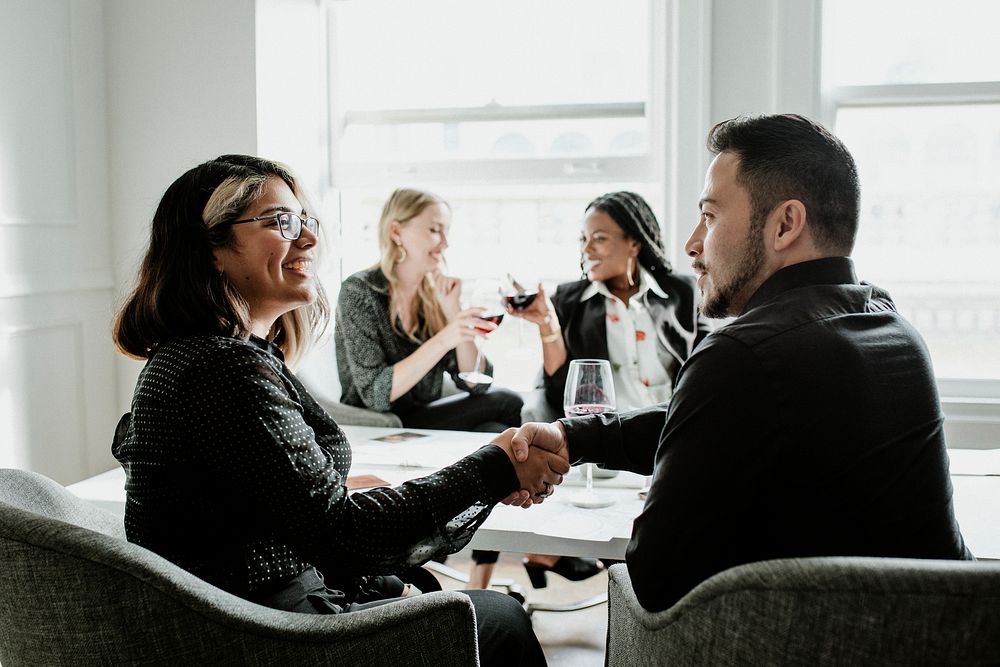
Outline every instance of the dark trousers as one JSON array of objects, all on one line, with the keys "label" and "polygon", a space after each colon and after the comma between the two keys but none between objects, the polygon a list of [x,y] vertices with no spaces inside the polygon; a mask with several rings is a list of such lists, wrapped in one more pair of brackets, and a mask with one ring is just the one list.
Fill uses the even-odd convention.
[{"label": "dark trousers", "polygon": [[[542,649],[535,635],[529,618],[521,605],[512,598],[497,591],[485,590],[467,590],[459,592],[469,596],[474,606],[476,618],[480,664],[484,667],[545,666],[546,662]],[[387,600],[351,605],[348,611],[355,611],[393,602],[397,600]]]},{"label": "dark trousers", "polygon": [[403,413],[397,413],[405,427],[445,430],[460,430],[498,433],[510,427],[520,426],[521,422],[520,412],[524,402],[519,394],[510,390],[492,387],[486,393],[477,395],[462,392],[445,397]]},{"label": "dark trousers", "polygon": [[[459,592],[469,595],[475,610],[480,661],[483,666],[511,667],[522,665],[526,667],[546,664],[544,655],[525,610],[512,598],[496,591],[471,590]],[[315,568],[309,567],[297,576],[283,583],[271,591],[250,596],[251,600],[269,607],[302,613],[323,614],[348,613],[395,602],[402,598],[392,598],[362,603],[345,604],[342,592],[327,588],[324,578]]]}]

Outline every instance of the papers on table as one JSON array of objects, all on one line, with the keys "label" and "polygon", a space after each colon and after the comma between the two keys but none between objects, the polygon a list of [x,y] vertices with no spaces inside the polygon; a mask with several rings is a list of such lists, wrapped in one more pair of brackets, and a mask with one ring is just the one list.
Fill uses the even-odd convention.
[{"label": "papers on table", "polygon": [[1000,476],[1000,449],[947,449],[950,460],[950,475],[991,476]]},{"label": "papers on table", "polygon": [[452,464],[487,443],[495,436],[491,434],[474,434],[462,432],[420,432],[380,428],[344,427],[351,445],[353,461],[366,466],[395,466],[409,468],[426,468],[436,470]]},{"label": "papers on table", "polygon": [[[483,526],[487,529],[523,534],[530,533],[557,538],[606,542],[617,538],[626,540],[630,537],[633,518],[639,514],[643,505],[636,492],[644,485],[644,477],[623,471],[614,478],[595,480],[595,490],[613,496],[617,502],[610,507],[597,510],[574,507],[569,501],[571,494],[582,491],[582,478],[578,467],[568,476],[563,485],[557,488],[554,496],[543,503],[528,510],[498,505]],[[359,472],[374,472],[394,485],[408,478],[420,476],[453,463],[489,442],[494,435],[476,433],[347,426],[343,429],[351,442],[355,469]],[[428,437],[408,438],[396,435],[405,432],[419,433]],[[409,473],[391,468],[420,468]]]}]

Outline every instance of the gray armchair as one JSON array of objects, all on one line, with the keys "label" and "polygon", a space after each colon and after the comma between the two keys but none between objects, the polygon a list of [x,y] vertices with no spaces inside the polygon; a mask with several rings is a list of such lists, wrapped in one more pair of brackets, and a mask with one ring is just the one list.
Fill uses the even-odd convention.
[{"label": "gray armchair", "polygon": [[344,404],[339,401],[342,390],[339,379],[335,347],[332,337],[312,350],[294,372],[312,396],[333,418],[339,425],[347,425],[398,428],[403,424],[398,416],[390,412],[381,412]]},{"label": "gray armchair", "polygon": [[735,567],[706,580],[668,610],[651,614],[638,605],[625,564],[611,566],[609,582],[609,630],[607,664],[611,667],[653,665],[985,665],[1000,665],[1000,563],[872,558],[815,558],[766,561]]},{"label": "gray armchair", "polygon": [[333,616],[309,615],[274,610],[245,601],[208,584],[153,553],[126,541],[120,519],[83,501],[47,477],[20,470],[0,469],[0,662],[6,667],[21,665],[200,664],[283,665],[468,665],[478,664],[475,615],[468,597],[452,592],[432,593],[363,611]]}]

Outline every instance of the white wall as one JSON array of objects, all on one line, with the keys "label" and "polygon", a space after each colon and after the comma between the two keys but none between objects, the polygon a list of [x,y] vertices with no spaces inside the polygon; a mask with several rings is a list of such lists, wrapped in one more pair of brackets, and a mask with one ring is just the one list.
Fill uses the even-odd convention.
[{"label": "white wall", "polygon": [[[255,0],[169,0],[106,0],[105,18],[111,211],[114,236],[115,280],[119,301],[133,279],[148,233],[151,217],[165,188],[184,171],[204,161],[225,153],[255,153],[257,145],[257,110],[255,52]],[[117,393],[120,412],[127,410],[140,364],[117,356]]]},{"label": "white wall", "polygon": [[315,194],[319,194],[329,182],[328,137],[327,23],[325,11],[321,3],[314,0],[257,0],[256,25],[257,145],[260,155],[284,162],[292,167],[303,183]]},{"label": "white wall", "polygon": [[107,342],[114,287],[108,188],[106,111],[102,3],[98,0],[4,0],[0,5],[0,25],[6,27],[0,45],[0,465],[40,470],[63,483],[108,467],[111,459],[107,445],[116,416],[114,356]]},{"label": "white wall", "polygon": [[[315,188],[326,176],[322,138],[326,132],[324,23],[320,4],[311,0],[4,0],[0,5],[0,25],[11,26],[0,45],[0,381],[0,465],[34,469],[65,483],[111,468],[110,442],[116,420],[128,407],[140,364],[117,355],[110,340],[112,314],[130,285],[147,236],[149,221],[164,189],[185,170],[222,153],[271,154],[296,166]],[[288,69],[271,67],[258,82],[258,62],[282,62]]]},{"label": "white wall", "polygon": [[[313,0],[106,0],[108,125],[110,137],[110,174],[116,284],[121,295],[131,284],[148,235],[148,224],[165,188],[188,168],[225,153],[256,154],[288,162],[315,188],[325,179],[325,44],[322,6]],[[117,385],[120,409],[127,410],[141,363],[118,357]]]},{"label": "white wall", "polygon": [[819,83],[820,69],[819,0],[712,0],[712,35],[711,92],[713,121],[717,122],[742,114],[781,113],[798,113],[816,118],[820,117]]}]

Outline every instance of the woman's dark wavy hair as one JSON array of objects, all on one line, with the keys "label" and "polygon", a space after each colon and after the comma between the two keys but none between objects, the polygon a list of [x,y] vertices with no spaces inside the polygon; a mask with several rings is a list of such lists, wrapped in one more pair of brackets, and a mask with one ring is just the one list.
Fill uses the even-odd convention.
[{"label": "woman's dark wavy hair", "polygon": [[752,219],[762,226],[764,220],[777,205],[789,199],[800,200],[805,207],[810,230],[817,245],[825,250],[848,256],[853,248],[858,227],[860,191],[858,176],[854,159],[844,144],[821,125],[800,115],[742,116],[718,123],[709,133],[706,146],[713,155],[728,151],[739,157],[736,181],[747,190],[750,201]]},{"label": "woman's dark wavy hair", "polygon": [[[149,243],[137,276],[135,286],[116,316],[113,327],[114,342],[121,352],[133,358],[149,358],[161,344],[175,338],[203,334],[248,338],[250,334],[249,310],[246,301],[214,266],[213,248],[233,247],[234,237],[231,225],[262,193],[268,178],[281,178],[308,210],[312,209],[289,169],[282,164],[261,158],[242,155],[224,155],[187,171],[167,188],[153,217]],[[294,364],[324,330],[329,320],[329,305],[321,286],[317,282],[317,298],[314,303],[290,311],[276,321],[269,335],[270,339],[282,349],[289,364]]]},{"label": "woman's dark wavy hair", "polygon": [[651,208],[644,198],[634,192],[619,191],[601,195],[588,204],[585,211],[594,210],[606,213],[625,233],[626,237],[639,243],[640,249],[637,259],[638,263],[659,282],[664,277],[672,273],[672,266],[668,259],[663,243],[661,228]]}]

